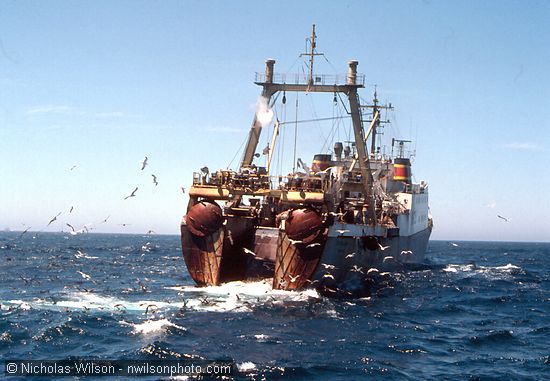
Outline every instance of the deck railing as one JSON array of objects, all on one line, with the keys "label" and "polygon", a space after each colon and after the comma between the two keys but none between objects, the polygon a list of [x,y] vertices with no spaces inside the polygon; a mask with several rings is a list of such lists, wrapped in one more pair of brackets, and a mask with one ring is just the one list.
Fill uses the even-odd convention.
[{"label": "deck railing", "polygon": [[[307,73],[273,73],[273,83],[300,85],[307,85],[309,77]],[[347,74],[341,74],[331,75],[323,74],[313,74],[313,85],[343,85],[347,84]],[[266,77],[265,73],[255,72],[255,83],[266,83]],[[359,73],[356,78],[356,85],[365,85],[365,75]]]}]

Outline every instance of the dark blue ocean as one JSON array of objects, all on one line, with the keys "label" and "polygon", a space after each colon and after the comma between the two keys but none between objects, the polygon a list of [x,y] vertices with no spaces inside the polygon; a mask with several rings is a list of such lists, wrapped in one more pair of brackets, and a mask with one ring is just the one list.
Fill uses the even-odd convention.
[{"label": "dark blue ocean", "polygon": [[[96,359],[190,359],[225,362],[233,365],[233,374],[223,379],[246,380],[358,380],[362,379],[437,380],[542,380],[550,377],[550,243],[456,242],[430,241],[425,265],[394,274],[373,288],[370,296],[359,299],[332,299],[318,295],[314,290],[299,292],[271,291],[268,282],[232,283],[218,287],[196,288],[186,272],[178,236],[78,234],[0,233],[0,359],[31,359],[54,360],[73,358]],[[170,378],[143,376],[142,380]],[[106,380],[109,376],[84,378]],[[5,367],[2,360],[0,371],[4,377]]]}]

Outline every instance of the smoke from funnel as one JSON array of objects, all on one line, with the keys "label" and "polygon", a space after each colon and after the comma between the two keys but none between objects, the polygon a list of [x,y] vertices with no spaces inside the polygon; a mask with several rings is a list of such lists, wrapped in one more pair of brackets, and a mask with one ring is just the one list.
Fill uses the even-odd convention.
[{"label": "smoke from funnel", "polygon": [[256,118],[263,128],[267,126],[271,123],[274,114],[272,109],[270,109],[268,103],[268,99],[264,97],[259,97],[256,107]]}]

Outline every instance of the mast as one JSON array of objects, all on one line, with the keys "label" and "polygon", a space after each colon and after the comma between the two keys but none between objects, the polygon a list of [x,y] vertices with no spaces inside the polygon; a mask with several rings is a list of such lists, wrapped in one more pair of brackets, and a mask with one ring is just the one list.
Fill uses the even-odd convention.
[{"label": "mast", "polygon": [[378,132],[378,128],[379,128],[381,124],[389,123],[389,120],[381,120],[379,116],[377,119],[376,115],[380,116],[380,110],[384,109],[387,110],[393,110],[393,106],[391,104],[387,105],[379,105],[379,101],[377,98],[377,90],[375,85],[373,104],[369,105],[359,106],[365,108],[372,108],[372,118],[366,122],[375,122],[372,126],[372,130],[371,135],[372,133],[371,144],[371,154],[374,154],[376,151],[376,137]]},{"label": "mast", "polygon": [[322,53],[315,53],[316,43],[315,24],[313,24],[312,29],[312,34],[310,40],[310,51],[308,54],[306,46],[306,53],[304,53],[300,54],[300,58],[302,56],[309,56],[309,69],[308,86],[312,86],[313,84],[313,71],[314,57],[318,55],[325,55]]}]

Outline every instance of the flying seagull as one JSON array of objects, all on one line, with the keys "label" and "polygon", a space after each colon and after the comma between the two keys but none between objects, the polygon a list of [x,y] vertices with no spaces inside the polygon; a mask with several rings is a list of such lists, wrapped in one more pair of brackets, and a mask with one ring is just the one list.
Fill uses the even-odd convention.
[{"label": "flying seagull", "polygon": [[380,250],[383,251],[389,248],[391,246],[383,246],[379,243],[378,243]]},{"label": "flying seagull", "polygon": [[256,253],[255,253],[249,249],[245,247],[243,247],[243,251],[248,254],[255,256],[256,256]]},{"label": "flying seagull", "polygon": [[293,277],[293,276],[289,274],[288,276],[289,278],[291,283],[292,283],[296,282],[297,278],[301,277],[300,276],[299,274]]},{"label": "flying seagull", "polygon": [[20,239],[24,234],[25,234],[32,228],[30,226],[26,228],[19,236]]},{"label": "flying seagull", "polygon": [[158,183],[156,175],[153,174],[151,175],[153,179],[153,184],[154,182],[155,186],[158,186]]},{"label": "flying seagull", "polygon": [[504,217],[500,215],[497,215],[497,217],[505,221],[505,222],[509,222],[511,220],[508,218]]},{"label": "flying seagull", "polygon": [[124,200],[125,200],[131,197],[135,197],[135,193],[137,192],[138,188],[137,186],[132,192],[132,193],[124,198]]},{"label": "flying seagull", "polygon": [[56,216],[51,219],[47,225],[48,226],[52,223],[57,220],[57,217],[61,215],[61,212],[59,212]]},{"label": "flying seagull", "polygon": [[141,163],[142,167],[141,166],[141,170],[144,170],[145,166],[146,167],[148,163],[148,158],[146,155],[144,159]]},{"label": "flying seagull", "polygon": [[180,188],[183,194],[185,194],[185,189],[182,185]]},{"label": "flying seagull", "polygon": [[90,275],[87,274],[81,271],[77,271],[77,273],[78,273],[85,279],[90,281],[92,280]]},{"label": "flying seagull", "polygon": [[71,171],[78,167],[78,165],[76,164],[72,166],[69,170]]},{"label": "flying seagull", "polygon": [[362,269],[363,268],[356,265],[354,265],[352,269],[349,271],[353,272],[356,272],[363,273]]},{"label": "flying seagull", "polygon": [[306,248],[312,248],[317,246],[321,246],[321,243],[313,243],[308,245],[307,244]]}]

